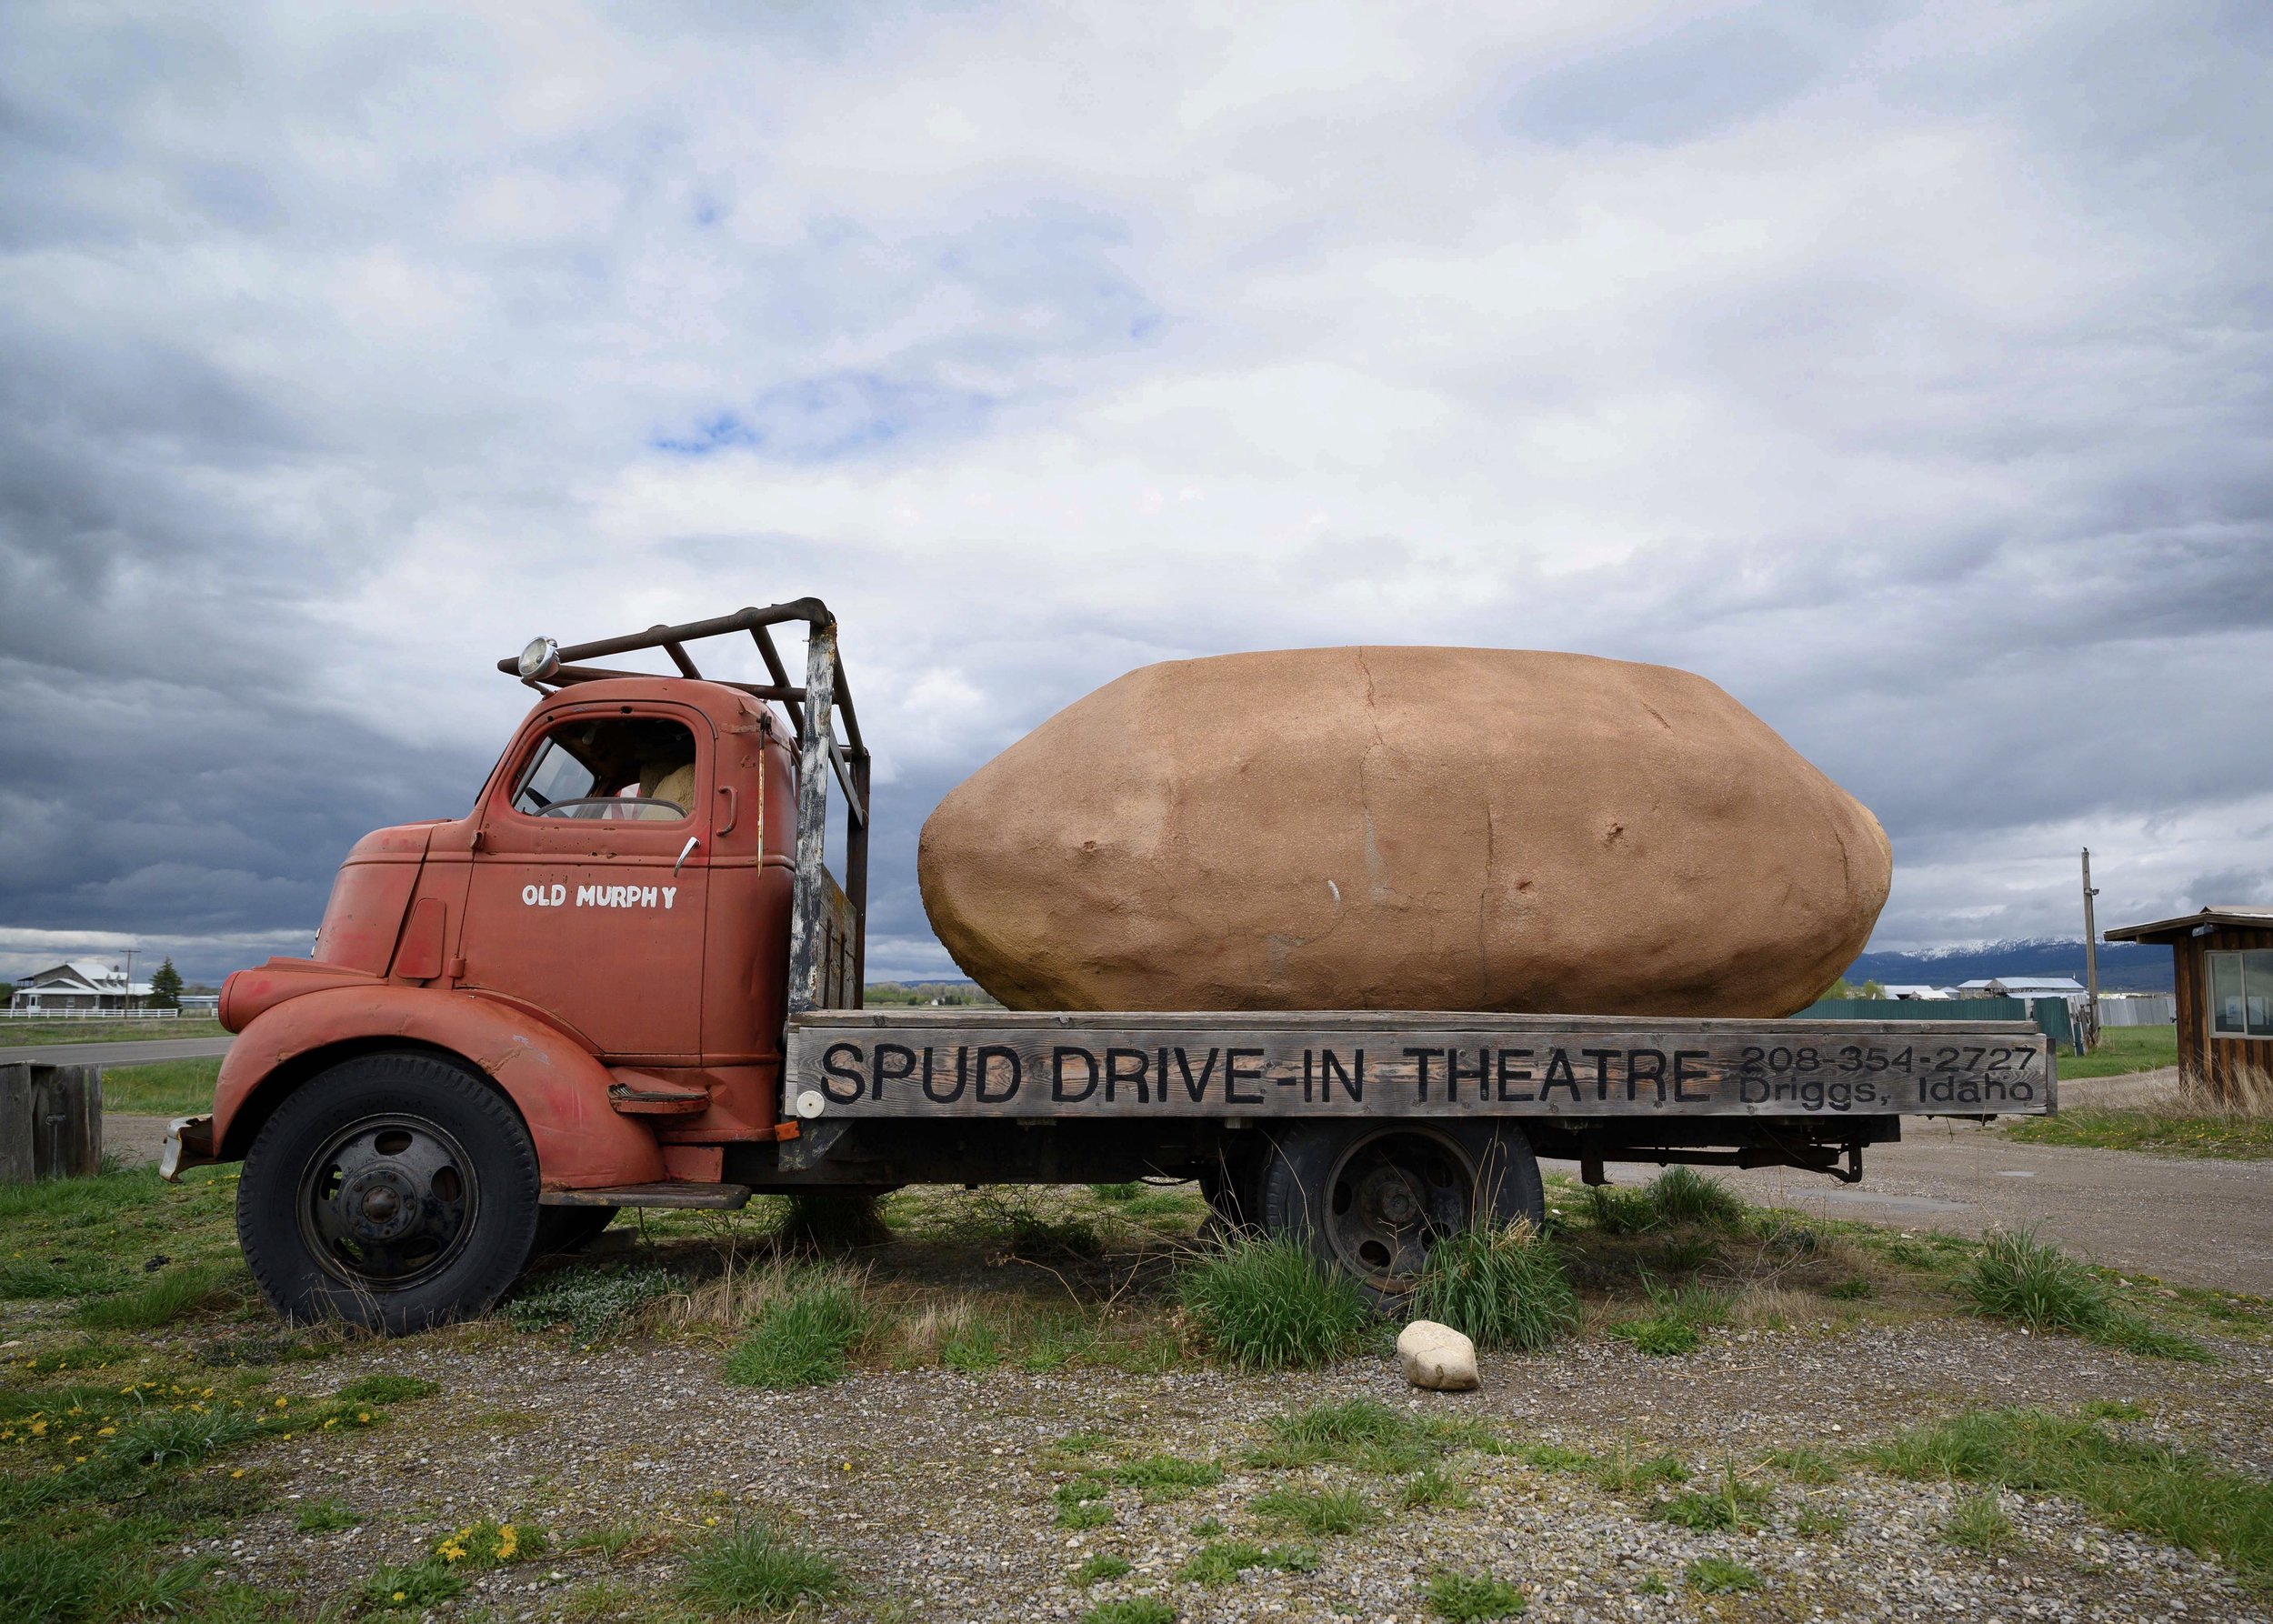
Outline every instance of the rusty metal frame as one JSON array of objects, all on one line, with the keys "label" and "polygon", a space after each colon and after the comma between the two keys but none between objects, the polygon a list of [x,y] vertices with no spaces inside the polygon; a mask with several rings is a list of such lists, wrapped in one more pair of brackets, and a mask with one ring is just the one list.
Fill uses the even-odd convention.
[{"label": "rusty metal frame", "polygon": [[[683,678],[710,682],[786,707],[797,740],[799,762],[787,1008],[795,1015],[820,1007],[822,967],[819,954],[828,882],[824,870],[828,781],[834,776],[846,797],[847,817],[846,865],[844,889],[853,917],[852,1007],[863,1002],[869,847],[871,763],[839,657],[836,618],[820,599],[806,597],[762,608],[746,607],[736,614],[556,648],[556,664],[542,676],[520,679],[541,693],[588,681],[655,678],[658,674],[577,664],[645,649],[662,649]],[[759,686],[703,676],[686,646],[708,637],[746,633],[753,639],[771,681]],[[806,679],[794,687],[770,627],[802,621],[807,627]],[[498,660],[499,671],[518,676],[518,657]],[[845,741],[836,737],[840,717]]]}]

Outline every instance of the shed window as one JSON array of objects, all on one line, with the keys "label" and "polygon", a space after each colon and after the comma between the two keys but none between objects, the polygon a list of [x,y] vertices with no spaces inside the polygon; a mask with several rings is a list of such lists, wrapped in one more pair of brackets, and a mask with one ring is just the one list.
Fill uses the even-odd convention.
[{"label": "shed window", "polygon": [[2211,996],[2211,1028],[2214,1035],[2223,1037],[2273,1038],[2273,950],[2217,951],[2206,953]]}]

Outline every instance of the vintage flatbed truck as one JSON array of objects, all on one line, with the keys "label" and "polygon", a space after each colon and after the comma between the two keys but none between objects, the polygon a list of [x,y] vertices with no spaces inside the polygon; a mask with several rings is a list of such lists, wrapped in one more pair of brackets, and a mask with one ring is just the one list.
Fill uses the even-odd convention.
[{"label": "vintage flatbed truck", "polygon": [[[1538,1155],[1576,1158],[1592,1180],[1608,1159],[1799,1168],[1858,1179],[1864,1148],[1898,1138],[1904,1116],[2048,1112],[2056,1100],[2050,1045],[2028,1024],[1868,1023],[1367,1011],[1116,1013],[862,1007],[871,769],[826,606],[811,598],[564,648],[541,638],[499,666],[540,693],[466,816],[375,831],[341,867],[310,958],[275,958],[226,980],[219,1017],[234,1034],[210,1113],[172,1124],[162,1170],[241,1158],[237,1227],[248,1263],[278,1311],[403,1330],[486,1309],[538,1254],[580,1245],[626,1206],[737,1208],[756,1191],[879,1192],[910,1182],[1044,1182],[1196,1178],[1224,1219],[1296,1236],[1386,1299],[1410,1286],[1432,1237],[1479,1218],[1543,1215]],[[768,683],[704,677],[687,646],[719,636],[753,639]],[[831,782],[844,804],[845,884],[825,867]],[[660,649],[677,675],[626,673],[585,662]],[[804,682],[792,684],[773,629],[806,627]]]}]

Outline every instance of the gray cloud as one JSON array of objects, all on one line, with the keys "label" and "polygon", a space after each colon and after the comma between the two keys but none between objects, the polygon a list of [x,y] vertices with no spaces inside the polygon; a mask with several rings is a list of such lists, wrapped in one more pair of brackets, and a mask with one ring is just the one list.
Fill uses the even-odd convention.
[{"label": "gray cloud", "polygon": [[340,854],[368,827],[463,811],[526,697],[487,666],[539,630],[572,638],[814,592],[835,603],[879,766],[876,971],[941,972],[913,885],[915,832],[940,794],[1026,727],[1135,664],[1242,648],[1386,641],[1550,647],[1680,665],[1713,677],[1879,812],[1898,847],[1884,947],[2072,930],[2074,847],[2093,846],[2107,920],[2261,892],[2273,799],[2273,174],[2262,7],[1699,6],[1685,13],[1576,3],[1498,21],[1380,8],[1247,15],[1231,34],[1171,12],[594,6],[533,26],[511,8],[405,10],[358,21],[248,6],[219,24],[24,5],[0,15],[0,970],[135,933],[211,975],[311,930]]}]

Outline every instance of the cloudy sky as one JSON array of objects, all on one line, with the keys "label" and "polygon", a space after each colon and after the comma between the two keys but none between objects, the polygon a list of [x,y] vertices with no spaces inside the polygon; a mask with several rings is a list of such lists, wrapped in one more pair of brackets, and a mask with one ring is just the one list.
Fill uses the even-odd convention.
[{"label": "cloudy sky", "polygon": [[571,640],[813,593],[834,605],[880,772],[876,976],[947,971],[914,895],[913,833],[943,790],[1049,712],[1138,663],[1224,650],[1367,641],[1549,647],[1678,664],[1717,680],[1879,814],[1898,855],[1878,947],[2077,932],[2075,848],[2095,848],[2104,923],[2273,894],[2273,9],[2256,3],[1638,4],[1593,0],[1488,5],[517,5],[184,7],[14,3],[0,29],[0,973],[135,940],[203,977],[307,943],[340,854],[367,827],[463,811],[528,696],[490,667],[538,631]]}]

